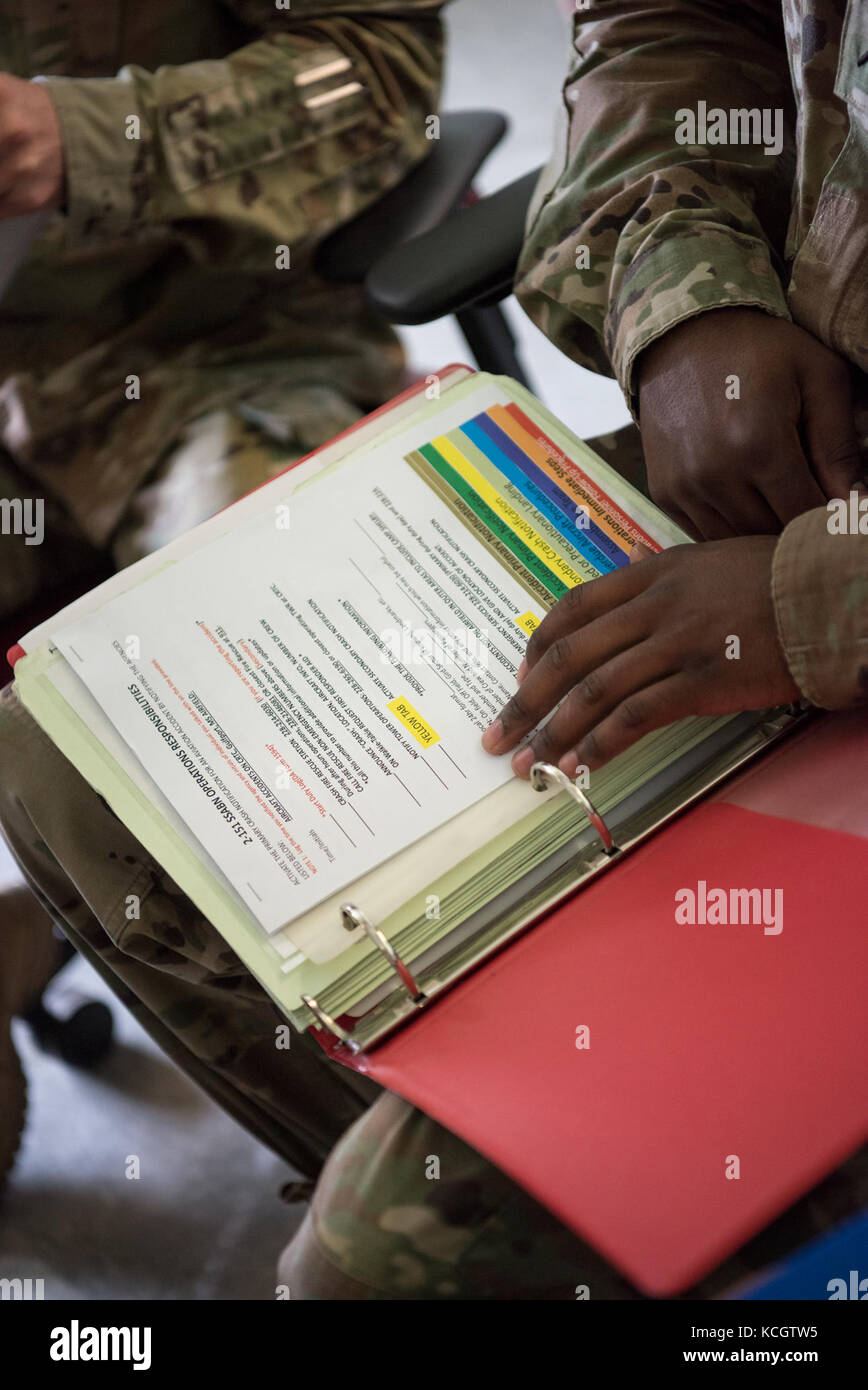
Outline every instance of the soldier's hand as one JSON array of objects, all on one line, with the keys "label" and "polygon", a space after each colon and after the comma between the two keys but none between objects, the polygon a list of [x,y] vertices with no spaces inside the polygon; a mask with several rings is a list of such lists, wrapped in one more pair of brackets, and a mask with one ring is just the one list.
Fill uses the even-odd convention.
[{"label": "soldier's hand", "polygon": [[0,73],[0,218],[8,218],[62,205],[64,190],[64,162],[62,141],[54,104],[45,85]]},{"label": "soldier's hand", "polygon": [[[560,599],[531,637],[518,690],[483,737],[483,746],[494,755],[508,752],[536,728],[532,742],[513,756],[513,772],[526,777],[534,760],[556,763],[571,777],[579,766],[595,769],[654,729],[689,715],[721,715],[793,701],[800,697],[778,639],[770,584],[775,537],[760,536],[676,547],[577,586]],[[544,728],[536,726],[563,701]]]},{"label": "soldier's hand", "polygon": [[655,501],[692,535],[712,540],[740,534],[773,534],[797,515],[835,497],[846,497],[859,475],[859,455],[854,431],[848,372],[843,360],[798,326],[754,309],[725,308],[706,312],[669,330],[638,357],[640,423],[650,491]]}]

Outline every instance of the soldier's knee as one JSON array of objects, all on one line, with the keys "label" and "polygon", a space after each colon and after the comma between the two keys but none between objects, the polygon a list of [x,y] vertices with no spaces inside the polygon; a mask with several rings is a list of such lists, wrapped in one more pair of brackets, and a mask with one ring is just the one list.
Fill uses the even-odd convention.
[{"label": "soldier's knee", "polygon": [[14,685],[10,683],[0,691],[0,794],[5,800],[21,763],[20,741],[18,735],[21,724],[23,711]]},{"label": "soldier's knee", "polygon": [[51,787],[50,765],[53,758],[60,756],[22,703],[13,683],[0,690],[0,824],[10,840],[15,822],[23,815],[22,800],[26,794],[33,794],[40,786]]}]

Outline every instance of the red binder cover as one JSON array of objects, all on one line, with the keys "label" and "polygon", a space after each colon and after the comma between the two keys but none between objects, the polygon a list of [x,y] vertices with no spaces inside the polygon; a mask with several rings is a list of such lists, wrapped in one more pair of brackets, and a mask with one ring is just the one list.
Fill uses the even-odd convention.
[{"label": "red binder cover", "polygon": [[[868,913],[868,716],[858,712],[820,718],[670,825],[572,898],[361,1060],[329,1050],[411,1101],[482,1151],[649,1294],[666,1295],[691,1286],[868,1139]],[[762,924],[690,925],[675,921],[676,891],[703,883],[711,889],[782,889],[782,930],[767,934]],[[589,1048],[575,1046],[579,1026],[589,1028]]]}]

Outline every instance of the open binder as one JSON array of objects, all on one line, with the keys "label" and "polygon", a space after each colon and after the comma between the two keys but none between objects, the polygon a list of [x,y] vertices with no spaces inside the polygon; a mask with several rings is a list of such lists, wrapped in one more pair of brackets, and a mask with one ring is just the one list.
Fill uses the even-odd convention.
[{"label": "open binder", "polygon": [[[426,930],[424,905],[396,931],[366,892],[346,891],[324,904],[330,930],[345,935],[362,963],[351,1003],[338,977],[285,1003],[301,954],[292,940],[280,953],[255,925],[245,926],[212,858],[207,875],[195,869],[191,839],[142,762],[129,753],[60,653],[67,634],[204,547],[237,535],[281,489],[280,478],[124,572],[23,637],[10,655],[23,701],[56,743],[229,942],[282,1009],[338,1062],[365,1072],[435,1116],[489,1156],[650,1293],[670,1293],[696,1280],[868,1136],[865,1066],[868,934],[865,930],[868,734],[863,716],[829,718],[799,707],[694,722],[634,786],[620,771],[596,781],[592,796],[553,767],[537,764],[531,785],[515,783],[500,815],[498,849],[480,870],[480,907],[457,879],[442,902],[455,924],[439,938]],[[680,886],[717,875],[723,888],[765,887],[766,868],[793,887],[782,937],[750,937],[751,928],[674,928],[672,895]],[[446,400],[484,379],[455,364],[409,390],[292,469],[300,488],[410,419],[433,379]],[[442,459],[432,489],[455,517],[478,529],[488,464],[467,445],[478,495]],[[527,547],[493,526],[485,544],[540,608],[539,572]],[[532,411],[558,469],[557,422],[516,387],[527,450],[534,454]],[[635,493],[637,528],[659,548],[682,534]],[[457,858],[483,803],[477,801],[446,827],[444,843]],[[745,1183],[720,1190],[720,1158],[745,1149]],[[818,1059],[792,1041],[804,1014],[825,1042]],[[591,1009],[594,1041],[579,1071],[573,1034]],[[539,477],[531,496],[543,529],[555,485]],[[594,517],[613,504],[597,478],[582,483]],[[517,506],[523,479],[514,470],[504,490]],[[433,456],[425,445],[405,461],[421,470]],[[387,874],[379,899],[399,893]],[[598,531],[594,540],[602,557],[611,538]],[[832,914],[818,934],[814,920],[828,908]],[[504,471],[520,466],[502,453]]]},{"label": "open binder", "polygon": [[769,712],[760,722],[751,716],[735,722],[725,737],[681,760],[671,774],[652,783],[614,809],[606,821],[585,792],[556,767],[541,762],[533,765],[530,787],[539,792],[558,786],[576,807],[574,835],[547,863],[544,874],[532,875],[492,901],[466,925],[461,939],[444,958],[404,960],[360,904],[346,902],[340,910],[347,931],[365,933],[389,963],[393,985],[362,1011],[334,1018],[316,997],[303,996],[313,1020],[312,1029],[338,1060],[364,1053],[421,1012],[437,998],[576,891],[607,870],[613,869],[627,854],[738,769],[811,717],[811,710],[794,707]]}]

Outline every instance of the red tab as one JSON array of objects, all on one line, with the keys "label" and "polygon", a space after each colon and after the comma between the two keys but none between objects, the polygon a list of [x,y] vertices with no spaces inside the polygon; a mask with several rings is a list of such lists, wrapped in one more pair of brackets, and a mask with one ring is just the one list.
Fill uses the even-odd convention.
[{"label": "red tab", "polygon": [[659,553],[663,547],[646,533],[633,518],[626,515],[622,510],[584,471],[575,461],[567,457],[541,429],[515,403],[509,403],[505,408],[531,437],[551,455],[553,461],[561,467],[603,511],[608,512],[633,539],[640,542],[655,553]]}]

